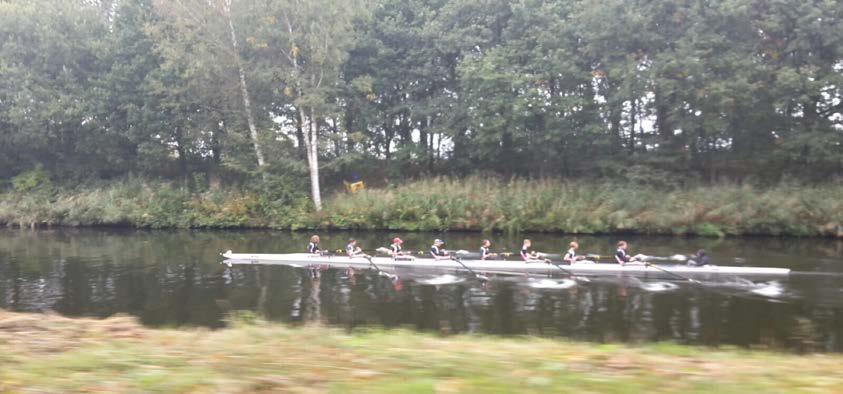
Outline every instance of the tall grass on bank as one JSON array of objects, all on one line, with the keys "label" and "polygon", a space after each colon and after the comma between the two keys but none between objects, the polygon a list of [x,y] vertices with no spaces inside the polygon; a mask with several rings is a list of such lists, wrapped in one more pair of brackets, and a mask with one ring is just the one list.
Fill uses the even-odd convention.
[{"label": "tall grass on bank", "polygon": [[843,236],[843,184],[809,187],[786,185],[765,188],[727,184],[671,190],[629,184],[573,182],[554,180],[502,180],[472,177],[462,180],[439,178],[420,181],[389,189],[371,190],[355,195],[339,195],[330,199],[318,225],[322,227],[407,230],[437,230],[532,231],[578,233],[607,233],[690,234],[709,236],[753,234],[809,236]]},{"label": "tall grass on bank", "polygon": [[276,200],[262,192],[227,189],[193,192],[166,182],[127,180],[86,189],[18,192],[10,191],[0,195],[0,223],[24,226],[63,225],[71,226],[114,225],[156,228],[234,228],[247,227],[293,229],[383,229],[409,231],[467,230],[474,231],[535,231],[591,234],[598,233],[685,234],[709,236],[742,235],[843,236],[843,184],[833,184],[808,187],[784,184],[765,188],[746,185],[725,184],[666,190],[662,188],[617,183],[549,180],[505,180],[471,177],[464,179],[434,178],[381,189],[372,189],[356,194],[338,194],[328,198],[323,212],[315,213],[305,198]]},{"label": "tall grass on bank", "polygon": [[247,191],[219,189],[194,192],[167,182],[131,179],[80,190],[64,190],[52,191],[36,190],[23,193],[8,192],[0,197],[0,223],[28,227],[57,225],[68,226],[127,226],[145,228],[257,228],[290,227],[289,218],[307,215],[307,201],[302,201],[279,203],[262,194]]}]

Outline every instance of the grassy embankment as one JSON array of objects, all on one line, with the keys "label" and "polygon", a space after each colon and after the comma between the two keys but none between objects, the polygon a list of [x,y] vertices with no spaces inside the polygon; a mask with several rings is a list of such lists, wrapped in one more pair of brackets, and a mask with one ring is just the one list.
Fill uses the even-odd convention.
[{"label": "grassy embankment", "polygon": [[718,350],[669,344],[633,346],[592,344],[533,338],[505,338],[463,335],[444,337],[401,330],[366,330],[351,332],[317,326],[294,328],[259,322],[233,324],[231,328],[219,330],[159,330],[140,327],[133,318],[119,317],[103,320],[75,319],[0,311],[0,392],[18,392],[27,389],[46,392],[99,391],[225,392],[271,390],[300,392],[347,391],[386,392],[662,392],[842,392],[843,378],[839,371],[843,355],[791,355],[764,351]]},{"label": "grassy embankment", "polygon": [[231,190],[215,190],[193,193],[166,183],[157,182],[125,181],[82,190],[20,193],[10,191],[0,195],[0,223],[25,226],[60,225],[119,225],[159,228],[209,227],[214,228],[254,227],[287,228],[426,230],[484,230],[592,233],[691,234],[710,236],[735,235],[778,235],[843,237],[843,184],[805,187],[785,185],[764,188],[728,184],[667,190],[650,187],[605,183],[567,182],[554,180],[534,181],[519,180],[507,181],[472,178],[461,180],[436,178],[384,189],[375,189],[354,195],[340,194],[328,197],[323,213],[314,214],[305,198],[274,200],[259,193]]}]

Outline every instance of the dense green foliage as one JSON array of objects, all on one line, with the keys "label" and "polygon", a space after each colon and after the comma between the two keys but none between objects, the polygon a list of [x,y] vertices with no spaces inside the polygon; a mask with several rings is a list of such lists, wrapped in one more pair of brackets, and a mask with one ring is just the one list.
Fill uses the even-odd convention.
[{"label": "dense green foliage", "polygon": [[156,228],[171,227],[203,227],[208,228],[263,227],[285,229],[361,229],[420,230],[535,231],[589,234],[601,233],[686,234],[713,236],[752,234],[843,237],[843,187],[836,185],[805,187],[784,184],[763,189],[747,185],[723,184],[702,187],[670,188],[623,183],[543,180],[539,181],[486,179],[472,177],[465,179],[436,178],[383,189],[373,189],[353,195],[339,194],[327,200],[323,211],[313,213],[306,197],[291,198],[291,203],[280,203],[262,190],[211,189],[193,190],[171,183],[142,181],[133,179],[99,185],[85,185],[76,190],[57,190],[48,186],[0,195],[0,222],[12,225],[121,225]]},{"label": "dense green foliage", "polygon": [[170,182],[155,182],[130,179],[97,184],[85,184],[76,189],[55,191],[51,189],[31,189],[24,192],[9,192],[0,196],[0,222],[21,227],[58,225],[73,226],[129,226],[145,228],[223,228],[256,227],[288,228],[308,218],[309,204],[304,197],[282,199],[284,203],[262,190],[192,190]]},{"label": "dense green foliage", "polygon": [[[597,0],[410,0],[310,1],[180,0],[9,0],[0,2],[0,178],[7,179],[41,165],[53,178],[65,181],[133,175],[210,183],[252,181],[260,173],[283,177],[288,188],[306,195],[306,163],[320,163],[317,178],[332,186],[356,174],[370,180],[436,174],[465,175],[481,170],[521,176],[568,177],[627,176],[630,164],[703,180],[753,178],[776,181],[784,174],[822,181],[841,174],[843,166],[843,18],[843,2],[822,0],[737,0],[724,2]],[[315,159],[305,149],[315,140]]]},{"label": "dense green foliage", "polygon": [[339,228],[377,228],[403,230],[442,230],[447,229],[470,230],[541,231],[589,234],[602,233],[692,234],[710,236],[749,234],[832,235],[843,236],[843,201],[836,196],[843,195],[843,186],[806,188],[784,185],[767,189],[735,185],[721,185],[670,190],[628,184],[544,181],[538,182],[519,180],[507,182],[476,178],[463,180],[433,179],[386,190],[377,190],[350,196],[340,196],[329,202],[325,213],[323,225]]}]

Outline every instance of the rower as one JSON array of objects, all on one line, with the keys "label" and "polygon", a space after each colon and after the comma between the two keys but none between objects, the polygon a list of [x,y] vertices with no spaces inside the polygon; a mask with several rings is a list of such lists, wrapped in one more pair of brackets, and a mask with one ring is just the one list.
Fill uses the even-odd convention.
[{"label": "rower", "polygon": [[430,253],[433,259],[437,260],[450,259],[450,256],[448,256],[448,252],[441,248],[446,243],[440,239],[435,239],[433,245],[431,246]]},{"label": "rower", "polygon": [[403,255],[402,248],[403,241],[398,237],[395,237],[392,241],[392,243],[390,247],[390,252],[393,258]]},{"label": "rower", "polygon": [[584,260],[585,256],[577,256],[576,252],[579,246],[576,241],[572,241],[569,245],[569,249],[563,257],[563,261],[570,265],[571,264],[575,264],[576,262]]},{"label": "rower", "polygon": [[624,241],[619,241],[617,244],[617,250],[615,255],[615,259],[618,264],[623,265],[626,263],[631,261],[631,257],[627,253],[628,244]]},{"label": "rower", "polygon": [[623,265],[627,263],[641,260],[645,256],[638,254],[640,255],[630,256],[627,251],[628,245],[626,241],[621,240],[617,244],[617,251],[615,255],[615,259],[618,264]]},{"label": "rower", "polygon": [[522,245],[520,253],[521,258],[526,262],[548,261],[545,259],[535,251],[530,249],[531,247],[531,240],[527,239],[524,239]]},{"label": "rower", "polygon": [[360,257],[364,255],[362,250],[358,245],[357,247],[357,242],[355,238],[350,238],[346,246],[346,252],[349,258],[350,257]]},{"label": "rower", "polygon": [[489,239],[483,239],[480,249],[480,260],[495,259],[499,258],[497,253],[491,253],[490,250],[491,243]]},{"label": "rower", "polygon": [[709,259],[704,248],[697,251],[696,255],[692,256],[688,261],[687,266],[695,266],[699,267],[709,265]]},{"label": "rower", "polygon": [[310,254],[320,254],[319,243],[321,238],[317,235],[313,235],[310,239],[310,241],[307,247],[307,252]]}]

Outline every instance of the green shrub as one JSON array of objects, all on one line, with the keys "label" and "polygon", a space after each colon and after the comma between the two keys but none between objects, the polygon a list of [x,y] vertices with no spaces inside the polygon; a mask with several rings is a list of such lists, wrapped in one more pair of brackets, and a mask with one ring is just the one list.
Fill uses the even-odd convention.
[{"label": "green shrub", "polygon": [[14,191],[18,193],[26,193],[34,191],[39,191],[51,189],[52,186],[49,175],[43,167],[39,165],[35,168],[21,173],[11,179],[11,183]]},{"label": "green shrub", "polygon": [[718,226],[711,223],[705,222],[700,224],[695,227],[693,233],[702,236],[707,237],[720,238],[726,235]]}]

